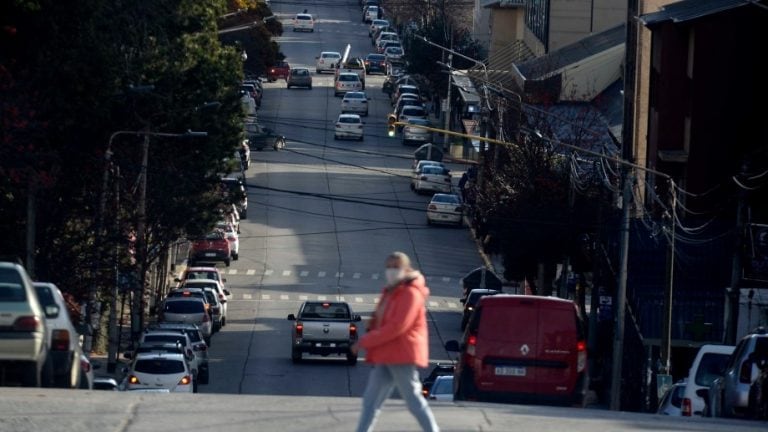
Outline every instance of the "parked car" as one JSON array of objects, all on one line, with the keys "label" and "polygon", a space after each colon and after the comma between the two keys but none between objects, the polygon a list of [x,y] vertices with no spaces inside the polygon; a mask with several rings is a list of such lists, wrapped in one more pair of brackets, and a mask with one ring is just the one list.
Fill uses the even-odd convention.
[{"label": "parked car", "polygon": [[335,124],[334,135],[334,139],[356,139],[360,141],[364,140],[363,122],[358,114],[340,114]]},{"label": "parked car", "polygon": [[196,324],[199,327],[204,338],[206,345],[210,346],[212,333],[213,331],[211,318],[206,308],[203,300],[196,298],[168,298],[163,301],[159,322],[163,322]]},{"label": "parked car", "polygon": [[422,380],[422,393],[425,397],[428,395],[431,388],[437,378],[441,376],[453,376],[455,367],[452,363],[437,363],[430,372],[428,376]]},{"label": "parked car", "polygon": [[126,384],[126,390],[145,389],[166,389],[171,392],[191,393],[196,392],[193,376],[185,357],[179,354],[160,354],[148,353],[137,355],[130,368],[123,369],[127,375]]},{"label": "parked car", "polygon": [[454,194],[437,193],[433,196],[428,205],[426,214],[428,225],[439,224],[447,224],[463,226],[463,207],[459,197]]},{"label": "parked car", "polygon": [[209,365],[208,346],[205,342],[204,337],[200,329],[197,325],[189,323],[153,323],[148,328],[143,337],[146,341],[159,340],[167,340],[176,341],[182,344],[184,339],[180,338],[184,336],[188,339],[197,361],[198,376],[197,377],[200,384],[208,384],[210,375],[209,372]]},{"label": "parked car", "polygon": [[196,279],[213,280],[218,281],[222,289],[228,296],[230,295],[225,286],[227,281],[218,268],[214,267],[198,267],[190,266],[185,269],[181,275],[174,280],[180,285],[183,282],[187,280],[198,280]]},{"label": "parked car", "polygon": [[31,387],[50,386],[53,382],[53,360],[50,350],[51,330],[46,322],[47,317],[52,317],[61,312],[58,308],[52,305],[45,308],[41,305],[32,282],[24,268],[19,264],[7,262],[0,262],[0,330],[0,366],[5,372],[7,378],[17,378],[21,385]]},{"label": "parked car", "polygon": [[158,346],[167,344],[180,347],[180,351],[188,365],[188,368],[194,380],[193,385],[208,383],[207,351],[204,359],[205,365],[205,369],[203,369],[203,361],[199,355],[194,350],[190,335],[179,329],[161,329],[154,328],[145,330],[139,339],[138,346],[123,353],[124,358],[131,360],[135,360],[139,355],[139,347]]},{"label": "parked car", "polygon": [[202,286],[202,284],[187,283],[180,288],[174,289],[168,294],[168,298],[183,297],[198,297],[204,299],[207,304],[207,309],[209,312],[212,320],[213,332],[219,331],[225,321],[225,315],[224,303],[220,300],[216,289],[211,286]]},{"label": "parked car", "polygon": [[[234,177],[223,177],[221,181],[225,194],[235,205],[240,217],[244,219],[247,218],[247,210],[248,206],[247,193],[242,179]],[[259,143],[251,140],[250,134],[246,134],[252,147],[259,149]]]},{"label": "parked car", "polygon": [[422,99],[418,94],[414,93],[401,93],[393,105],[394,109],[392,110],[397,113],[406,105],[423,106]]},{"label": "parked car", "polygon": [[386,57],[382,54],[370,53],[364,58],[366,73],[371,74],[375,72],[377,73],[386,74]]},{"label": "parked car", "polygon": [[375,5],[372,5],[367,7],[364,11],[362,21],[365,23],[370,23],[374,20],[378,18],[380,16],[379,7]]},{"label": "parked car", "polygon": [[416,175],[421,172],[424,167],[431,166],[439,167],[444,169],[448,168],[441,162],[429,160],[422,160],[417,162],[413,168],[412,175]]},{"label": "parked car", "polygon": [[432,166],[427,166],[422,168],[419,172],[414,175],[412,182],[412,190],[418,194],[426,192],[450,194],[452,186],[450,172],[444,168]]},{"label": "parked car", "polygon": [[380,32],[376,38],[375,45],[377,52],[381,54],[380,47],[387,41],[399,41],[399,37],[397,33],[393,32]]},{"label": "parked car", "polygon": [[460,353],[454,376],[454,397],[458,400],[497,400],[574,405],[582,405],[586,391],[587,377],[587,352],[582,320],[574,303],[569,300],[543,297],[499,294],[482,298],[473,313],[461,342],[454,340],[446,342],[446,350]]},{"label": "parked car", "polygon": [[363,90],[362,82],[357,74],[353,73],[340,73],[335,82],[334,95],[337,96],[343,95],[349,92],[358,92]]},{"label": "parked car", "polygon": [[263,91],[260,87],[252,83],[246,83],[244,82],[241,86],[241,92],[243,92],[248,96],[252,98],[254,103],[256,107],[260,107],[261,103]]},{"label": "parked car", "polygon": [[289,75],[291,68],[288,62],[283,61],[279,61],[269,69],[267,75],[267,80],[272,83],[278,79],[287,79]]},{"label": "parked car", "polygon": [[369,109],[368,98],[365,92],[347,92],[344,96],[341,103],[341,113],[356,113],[364,116],[368,116]]},{"label": "parked car", "polygon": [[300,13],[295,15],[293,22],[293,31],[303,31],[314,32],[314,25],[315,21],[312,15],[304,13]]},{"label": "parked car", "polygon": [[[417,126],[432,127],[431,123],[426,119],[420,119],[416,118],[408,120],[408,124],[402,128],[402,145],[410,145],[414,144],[419,145],[432,142],[432,131]],[[408,126],[413,125],[415,126]]]},{"label": "parked car", "polygon": [[400,98],[402,94],[406,93],[411,94],[420,95],[419,89],[415,82],[406,77],[406,78],[400,78],[396,84],[395,91],[391,95],[391,102],[394,106]]},{"label": "parked car", "polygon": [[369,28],[369,37],[373,36],[377,29],[382,28],[388,28],[390,24],[388,20],[382,19],[375,19],[371,21]]},{"label": "parked car", "polygon": [[214,290],[217,294],[219,301],[222,305],[223,316],[222,319],[222,326],[226,326],[227,308],[228,301],[231,297],[231,293],[221,285],[221,283],[212,279],[187,279],[181,284],[179,288],[188,288],[209,289]]},{"label": "parked car", "polygon": [[343,302],[308,302],[303,303],[300,307],[297,315],[291,314],[286,318],[294,323],[291,335],[291,357],[294,362],[300,362],[304,353],[326,356],[333,354],[345,356],[348,364],[353,365],[357,363],[357,354],[353,354],[349,349],[351,345],[357,342],[358,336],[356,323],[361,321],[361,316],[353,314],[348,304]]},{"label": "parked car", "polygon": [[461,330],[464,331],[473,311],[482,297],[500,294],[501,292],[496,290],[484,289],[475,289],[470,292],[466,299],[460,299],[464,306],[461,324]]},{"label": "parked car", "polygon": [[87,377],[82,376],[81,359],[83,353],[80,343],[79,334],[70,318],[65,300],[58,287],[52,283],[42,282],[35,282],[34,287],[41,305],[47,312],[46,317],[46,322],[50,335],[49,341],[50,353],[53,364],[53,370],[54,386],[62,388],[79,388],[82,381],[87,381]]},{"label": "parked car", "polygon": [[438,376],[436,379],[427,396],[427,399],[437,401],[441,401],[450,402],[454,400],[453,387],[454,376]]},{"label": "parked car", "polygon": [[700,347],[689,371],[687,382],[681,403],[681,416],[701,416],[705,415],[706,400],[698,395],[700,389],[708,389],[715,379],[722,377],[726,365],[735,347],[724,345],[714,345],[708,344]]},{"label": "parked car", "polygon": [[686,390],[686,384],[685,380],[680,382],[676,383],[666,391],[659,403],[659,406],[657,410],[657,414],[672,416],[681,416],[682,412],[683,396]]},{"label": "parked car", "polygon": [[309,69],[305,68],[293,68],[290,72],[287,79],[287,88],[296,87],[304,87],[310,90],[312,89],[312,77]]},{"label": "parked car", "polygon": [[760,372],[757,378],[750,388],[749,405],[749,417],[758,420],[768,420],[768,357],[757,362]]},{"label": "parked car", "polygon": [[230,244],[231,256],[232,260],[239,260],[239,236],[235,228],[231,223],[222,221],[216,224],[216,229],[222,231],[225,237]]},{"label": "parked car", "polygon": [[[286,140],[284,136],[277,133],[273,130],[271,128],[263,127],[254,118],[250,118],[244,123],[245,134],[251,148],[261,151],[266,147],[270,147],[277,151],[285,147],[286,143]],[[244,202],[247,210],[247,196]],[[243,201],[239,204],[242,208]],[[243,215],[243,219],[247,216]],[[242,184],[241,180],[237,179]]]},{"label": "parked car", "polygon": [[316,59],[316,72],[319,74],[328,71],[335,73],[336,67],[341,60],[342,56],[339,52],[335,52],[323,51]]},{"label": "parked car", "polygon": [[192,241],[188,255],[188,263],[191,265],[198,261],[218,261],[223,262],[229,267],[232,257],[231,247],[223,232],[218,229],[209,233],[203,238]]},{"label": "parked car", "polygon": [[427,115],[426,110],[422,106],[414,105],[404,105],[398,116],[398,121],[401,122],[406,123],[412,119],[420,119],[427,120]]},{"label": "parked car", "polygon": [[751,384],[758,378],[759,370],[757,363],[760,359],[768,357],[768,334],[765,328],[760,327],[744,337],[739,342],[725,367],[723,376],[714,380],[708,392],[709,401],[708,408],[713,417],[725,417],[746,416],[749,411],[749,397]]}]

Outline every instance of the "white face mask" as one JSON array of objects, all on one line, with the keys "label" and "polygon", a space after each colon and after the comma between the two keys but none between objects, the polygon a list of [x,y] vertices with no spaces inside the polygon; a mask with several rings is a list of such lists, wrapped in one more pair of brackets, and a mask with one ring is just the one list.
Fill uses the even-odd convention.
[{"label": "white face mask", "polygon": [[405,273],[403,269],[399,268],[385,268],[385,277],[389,285],[392,285],[400,281],[403,277]]}]

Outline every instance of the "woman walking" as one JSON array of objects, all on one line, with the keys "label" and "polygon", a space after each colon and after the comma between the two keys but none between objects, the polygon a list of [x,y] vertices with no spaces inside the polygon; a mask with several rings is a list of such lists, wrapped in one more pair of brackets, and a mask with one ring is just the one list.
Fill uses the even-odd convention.
[{"label": "woman walking", "polygon": [[[428,332],[425,305],[429,292],[422,274],[412,268],[409,257],[401,252],[394,252],[388,256],[385,262],[386,285],[383,290],[367,332],[359,341],[359,347],[367,351],[366,361],[374,365],[364,392],[361,415],[357,429],[358,432],[370,432],[373,428],[382,405],[396,387],[423,430],[427,432],[438,432],[439,428],[429,407],[421,392],[421,387],[417,367],[428,367]],[[356,344],[352,349],[355,353],[358,348]]]}]

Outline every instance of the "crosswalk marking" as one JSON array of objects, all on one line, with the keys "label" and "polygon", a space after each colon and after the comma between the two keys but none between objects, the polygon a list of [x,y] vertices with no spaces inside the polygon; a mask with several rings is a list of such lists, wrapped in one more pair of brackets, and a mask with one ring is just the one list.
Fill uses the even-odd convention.
[{"label": "crosswalk marking", "polygon": [[379,275],[378,273],[374,273],[374,275],[373,273],[371,279],[375,280],[379,279]]},{"label": "crosswalk marking", "polygon": [[[282,293],[273,293],[256,295],[245,293],[241,297],[239,295],[235,298],[245,301],[318,301],[323,302],[328,301],[353,302],[359,305],[371,304],[375,305],[379,303],[379,298],[374,294],[363,296],[357,296],[351,297],[338,294],[332,295],[298,294]],[[446,299],[438,299],[428,301],[428,307],[431,309],[449,309],[454,310],[462,308],[457,303]],[[253,300],[257,298],[260,300]]]},{"label": "crosswalk marking", "polygon": [[319,272],[318,273],[318,277],[322,278],[326,276],[326,272],[322,271],[321,271]]},{"label": "crosswalk marking", "polygon": [[236,275],[238,272],[238,270],[236,269],[229,269],[228,274],[231,275]]},{"label": "crosswalk marking", "polygon": [[434,308],[439,306],[439,303],[435,301],[430,301],[429,304],[430,307]]},{"label": "crosswalk marking", "polygon": [[378,304],[379,300],[378,298],[375,298],[374,301],[375,304]]},{"label": "crosswalk marking", "polygon": [[248,300],[252,299],[252,295],[250,294],[243,294],[243,299]]},{"label": "crosswalk marking", "polygon": [[289,300],[290,297],[288,295],[282,294],[284,295],[280,295],[280,299],[283,300]]},{"label": "crosswalk marking", "polygon": [[442,277],[442,281],[445,282],[450,282],[451,278],[449,277]]},{"label": "crosswalk marking", "polygon": [[270,300],[271,296],[267,294],[262,294],[262,297],[261,295],[262,300]]},{"label": "crosswalk marking", "polygon": [[455,308],[453,309],[457,308],[457,304],[453,302],[448,302],[447,304],[449,308]]},{"label": "crosswalk marking", "polygon": [[363,298],[361,297],[355,297],[355,302],[357,303],[361,303],[363,302]]},{"label": "crosswalk marking", "polygon": [[265,276],[269,276],[273,274],[274,272],[273,270],[269,269],[267,270],[265,270],[264,274]]},{"label": "crosswalk marking", "polygon": [[342,278],[344,277],[344,273],[342,272],[336,272],[335,277],[338,278]]},{"label": "crosswalk marking", "polygon": [[328,297],[320,295],[318,297],[318,301],[326,301]]},{"label": "crosswalk marking", "polygon": [[360,279],[361,275],[361,273],[354,273],[353,275],[353,279]]},{"label": "crosswalk marking", "polygon": [[309,275],[309,271],[308,271],[304,270],[306,271],[301,271],[300,273],[300,277],[307,277]]},{"label": "crosswalk marking", "polygon": [[250,276],[255,275],[256,271],[257,270],[252,269],[248,269],[250,270],[247,270],[246,274]]},{"label": "crosswalk marking", "polygon": [[304,301],[308,300],[308,296],[306,295],[300,295],[299,298],[300,300]]},{"label": "crosswalk marking", "polygon": [[289,270],[284,270],[282,273],[283,276],[289,276],[291,275],[291,271]]},{"label": "crosswalk marking", "polygon": [[[314,272],[310,270],[305,270],[297,271],[292,270],[268,269],[261,270],[257,269],[237,268],[222,268],[221,273],[229,275],[243,275],[252,276],[256,275],[289,277],[293,275],[297,275],[302,278],[311,277]],[[356,280],[364,279],[370,277],[371,280],[380,280],[382,277],[382,273],[355,272],[316,271],[317,278],[323,278],[332,275],[337,278],[348,278]],[[438,282],[445,283],[449,283],[454,279],[453,277],[437,275],[424,276],[428,282],[434,283]]]},{"label": "crosswalk marking", "polygon": [[341,302],[345,302],[346,300],[344,296],[337,296],[337,301]]}]

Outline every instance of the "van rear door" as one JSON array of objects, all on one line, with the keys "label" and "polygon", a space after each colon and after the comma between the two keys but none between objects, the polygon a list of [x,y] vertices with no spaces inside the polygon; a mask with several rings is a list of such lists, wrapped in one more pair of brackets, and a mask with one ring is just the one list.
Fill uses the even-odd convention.
[{"label": "van rear door", "polygon": [[538,338],[536,346],[538,350],[533,353],[536,360],[537,393],[546,396],[566,396],[572,393],[576,384],[578,376],[577,365],[578,359],[579,327],[579,320],[574,306],[571,302],[555,301],[540,301],[538,311]]}]

